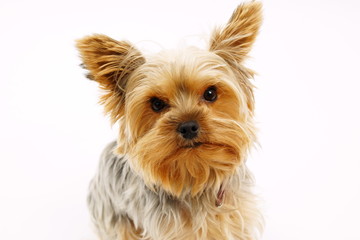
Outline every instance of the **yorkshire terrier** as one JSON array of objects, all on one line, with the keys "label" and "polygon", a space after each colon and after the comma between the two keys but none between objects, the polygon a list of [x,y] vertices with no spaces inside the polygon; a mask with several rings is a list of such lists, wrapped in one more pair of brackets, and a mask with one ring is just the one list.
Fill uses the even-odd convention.
[{"label": "yorkshire terrier", "polygon": [[113,123],[119,122],[119,136],[116,142],[111,143],[102,154],[98,172],[90,184],[88,203],[93,220],[101,240],[254,240],[259,238],[263,223],[262,216],[258,208],[257,198],[253,192],[254,181],[246,165],[246,157],[255,140],[253,85],[250,80],[254,77],[254,72],[243,65],[256,38],[262,21],[261,2],[251,1],[238,6],[229,21],[224,27],[215,29],[210,39],[208,49],[204,50],[191,47],[177,51],[164,51],[152,56],[145,57],[129,42],[115,40],[103,35],[92,35],[79,40],[77,44],[85,68],[89,71],[88,78],[97,81],[105,93],[100,99]]}]

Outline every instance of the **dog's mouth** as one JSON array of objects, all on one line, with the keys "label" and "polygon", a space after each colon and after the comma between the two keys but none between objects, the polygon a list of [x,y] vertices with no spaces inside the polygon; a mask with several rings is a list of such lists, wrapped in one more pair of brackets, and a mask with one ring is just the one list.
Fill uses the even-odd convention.
[{"label": "dog's mouth", "polygon": [[196,148],[202,145],[204,143],[200,142],[196,142],[182,146],[182,148]]},{"label": "dog's mouth", "polygon": [[215,146],[221,148],[228,147],[227,145],[214,143],[212,142],[190,142],[192,143],[188,143],[181,146],[181,148],[197,148],[202,145],[210,145]]}]

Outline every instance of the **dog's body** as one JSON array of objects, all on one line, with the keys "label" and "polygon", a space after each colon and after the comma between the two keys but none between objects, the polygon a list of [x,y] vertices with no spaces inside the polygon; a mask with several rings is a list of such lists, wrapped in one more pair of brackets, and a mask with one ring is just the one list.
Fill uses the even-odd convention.
[{"label": "dog's body", "polygon": [[163,240],[167,239],[186,240],[195,240],[202,239],[206,240],[231,239],[256,239],[253,235],[254,227],[261,227],[259,222],[260,216],[257,209],[255,196],[251,192],[252,182],[251,177],[248,173],[246,168],[239,168],[229,181],[226,191],[226,201],[237,206],[235,210],[231,205],[219,207],[215,205],[219,192],[210,190],[205,192],[199,197],[195,199],[188,196],[183,199],[177,199],[161,189],[154,191],[149,189],[141,178],[133,172],[126,157],[113,154],[116,144],[115,142],[108,146],[102,155],[98,174],[92,181],[88,200],[93,219],[100,234],[104,240],[128,240],[137,239],[153,239]]},{"label": "dog's body", "polygon": [[107,93],[102,97],[102,101],[113,122],[120,122],[120,131],[118,141],[108,146],[102,156],[98,172],[91,184],[88,202],[93,219],[102,240],[252,240],[257,239],[262,227],[262,218],[256,204],[256,198],[252,193],[253,180],[245,164],[247,153],[255,140],[255,130],[253,122],[253,112],[254,108],[252,86],[249,80],[254,73],[242,65],[256,37],[261,20],[261,3],[253,2],[239,6],[225,28],[215,31],[211,40],[209,50],[190,48],[176,52],[167,52],[146,58],[129,43],[116,41],[103,35],[96,35],[84,38],[78,42],[84,65],[90,71],[89,78],[96,80]]}]

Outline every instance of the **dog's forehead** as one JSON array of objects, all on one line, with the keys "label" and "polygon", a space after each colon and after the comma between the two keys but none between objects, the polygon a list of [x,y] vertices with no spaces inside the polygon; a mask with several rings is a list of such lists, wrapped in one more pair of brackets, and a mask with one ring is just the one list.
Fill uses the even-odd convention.
[{"label": "dog's forehead", "polygon": [[145,68],[146,82],[145,84],[156,90],[166,94],[173,94],[181,92],[189,92],[200,91],[209,86],[215,85],[219,82],[224,80],[229,73],[227,65],[221,58],[210,52],[202,50],[190,48],[182,51],[170,52],[165,52],[158,55],[151,59],[150,60]]}]

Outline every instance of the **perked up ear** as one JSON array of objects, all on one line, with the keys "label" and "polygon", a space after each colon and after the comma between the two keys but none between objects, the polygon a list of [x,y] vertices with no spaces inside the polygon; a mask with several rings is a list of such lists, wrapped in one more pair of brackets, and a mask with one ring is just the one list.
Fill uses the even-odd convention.
[{"label": "perked up ear", "polygon": [[239,5],[225,27],[221,29],[216,29],[213,33],[210,44],[210,50],[227,61],[230,65],[242,63],[247,57],[259,31],[262,20],[262,2],[252,1]]},{"label": "perked up ear", "polygon": [[124,104],[126,87],[129,77],[136,68],[145,63],[145,60],[139,51],[132,46],[129,42],[123,41],[117,41],[106,36],[98,34],[86,37],[77,41],[77,47],[80,53],[84,66],[89,72],[87,77],[98,82],[100,86],[106,93],[102,96],[100,102],[105,106],[105,112],[109,114],[112,122],[116,122],[124,113]]}]

